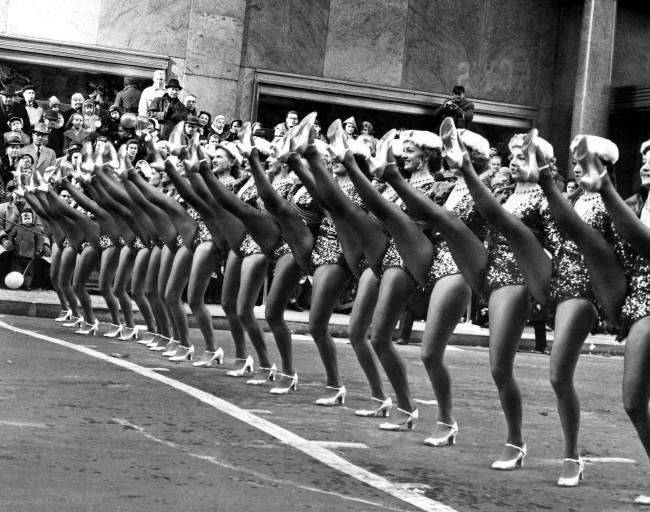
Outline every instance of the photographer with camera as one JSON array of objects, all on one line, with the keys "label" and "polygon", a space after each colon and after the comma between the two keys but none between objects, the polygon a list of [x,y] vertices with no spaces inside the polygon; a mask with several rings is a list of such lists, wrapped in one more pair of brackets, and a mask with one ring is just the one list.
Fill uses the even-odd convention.
[{"label": "photographer with camera", "polygon": [[442,105],[434,111],[434,116],[436,120],[441,122],[445,117],[452,117],[457,128],[461,128],[472,129],[471,125],[474,113],[474,104],[465,98],[465,88],[461,85],[455,85],[452,91],[453,97],[448,100]]}]

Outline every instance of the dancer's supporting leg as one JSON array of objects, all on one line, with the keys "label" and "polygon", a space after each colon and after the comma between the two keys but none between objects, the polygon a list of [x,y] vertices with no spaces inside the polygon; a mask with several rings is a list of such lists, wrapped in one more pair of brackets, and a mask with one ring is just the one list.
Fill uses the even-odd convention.
[{"label": "dancer's supporting leg", "polygon": [[57,243],[53,243],[52,246],[50,270],[50,279],[56,292],[61,305],[62,311],[67,311],[70,307],[69,302],[64,292],[59,283],[59,279],[61,268],[61,264],[62,250]]},{"label": "dancer's supporting leg", "polygon": [[[131,296],[136,303],[147,327],[147,331],[151,332],[155,332],[156,328],[154,316],[152,308],[147,296],[146,282],[147,270],[151,253],[150,249],[145,247],[138,250],[134,260],[131,284]],[[135,328],[123,336],[125,340],[133,338],[138,339],[138,330]]]},{"label": "dancer's supporting leg", "polygon": [[[169,321],[167,333],[161,332],[156,344],[149,347],[153,351],[163,351],[167,348],[171,349],[173,338],[178,336],[178,330],[173,316],[165,301],[165,292],[171,272],[176,250],[175,245],[173,252],[166,243],[161,250],[160,265],[156,279],[156,290]],[[174,344],[178,344],[177,340]]]},{"label": "dancer's supporting leg", "polygon": [[95,268],[99,257],[97,250],[92,246],[88,245],[82,251],[77,258],[73,280],[73,289],[75,294],[79,299],[83,308],[85,321],[92,326],[96,323],[96,318],[92,306],[92,302],[87,290],[86,285],[88,279]]},{"label": "dancer's supporting leg", "polygon": [[181,300],[182,293],[189,280],[193,251],[184,244],[176,252],[174,256],[165,290],[164,300],[175,328],[174,339],[187,349],[190,347],[189,338],[189,331],[187,315],[184,310]]},{"label": "dancer's supporting leg", "polygon": [[117,268],[120,252],[119,248],[112,245],[103,250],[101,254],[99,281],[100,292],[105,300],[111,316],[111,320],[114,325],[120,326],[122,322],[119,311],[119,303],[113,291],[112,286],[113,281]]},{"label": "dancer's supporting leg", "polygon": [[161,336],[169,338],[171,334],[170,322],[168,314],[158,290],[157,278],[160,270],[162,249],[156,245],[151,251],[149,262],[145,279],[145,294],[153,310],[156,326],[156,330],[151,332],[151,334],[157,334]]},{"label": "dancer's supporting leg", "polygon": [[293,254],[285,254],[277,260],[273,279],[266,300],[265,314],[268,325],[273,334],[282,362],[282,374],[292,377],[296,374],[293,362],[293,358],[291,332],[284,319],[284,311],[295,290],[302,275],[302,272],[296,262]]},{"label": "dancer's supporting leg", "polygon": [[120,249],[118,264],[113,284],[113,292],[119,302],[126,326],[132,329],[135,325],[131,299],[127,292],[127,285],[132,273],[133,262],[136,257],[131,248],[126,245]]},{"label": "dancer's supporting leg", "polygon": [[73,248],[69,246],[62,249],[58,279],[59,287],[68,301],[69,307],[72,311],[72,316],[77,319],[80,318],[80,312],[78,304],[78,299],[74,292],[72,285],[72,282],[76,264],[77,254]]},{"label": "dancer's supporting leg", "polygon": [[239,292],[237,298],[237,315],[240,322],[244,327],[258,356],[258,365],[263,368],[271,368],[271,364],[269,358],[267,349],[262,330],[254,314],[254,307],[265,279],[268,267],[268,257],[262,254],[252,254],[242,258],[241,267]]},{"label": "dancer's supporting leg", "polygon": [[[235,348],[235,356],[236,360],[244,361],[247,356],[245,342],[245,333],[244,328],[237,315],[237,298],[239,293],[241,272],[241,266],[242,258],[236,254],[233,250],[230,250],[227,257],[224,272],[224,277],[222,286],[221,303],[228,321],[230,330]],[[237,367],[241,366],[236,363]]]},{"label": "dancer's supporting leg", "polygon": [[202,359],[195,364],[202,363],[201,366],[209,365],[216,356],[215,340],[212,322],[212,317],[205,304],[204,298],[207,287],[210,281],[210,277],[214,271],[219,260],[216,246],[210,241],[200,243],[195,250],[191,265],[187,294],[189,306],[200,330],[205,343],[205,349],[206,353]]}]

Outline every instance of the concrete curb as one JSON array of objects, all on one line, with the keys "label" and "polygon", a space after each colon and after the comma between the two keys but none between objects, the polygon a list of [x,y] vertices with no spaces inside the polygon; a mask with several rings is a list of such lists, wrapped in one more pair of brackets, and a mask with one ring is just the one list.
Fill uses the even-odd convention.
[{"label": "concrete curb", "polygon": [[[54,292],[34,292],[16,291],[1,289],[0,294],[0,314],[44,318],[54,318],[60,314],[60,306]],[[489,343],[489,330],[470,324],[459,323],[449,344],[460,346],[476,346],[487,347]],[[612,335],[594,335],[588,337],[581,352],[611,356],[619,356],[624,354],[625,343],[617,343]],[[293,334],[309,335],[308,311],[300,312],[286,311],[285,317],[289,328]],[[347,338],[349,316],[342,314],[334,314],[330,323],[330,332],[334,338]],[[213,319],[213,328],[221,330],[228,330],[229,326],[222,308],[216,305],[207,305]],[[110,323],[111,319],[102,297],[92,295],[93,310],[101,322]],[[534,350],[534,335],[531,328],[525,330],[518,349],[522,351]],[[414,322],[412,344],[420,343],[425,322]],[[264,330],[268,332],[269,328],[264,316],[264,306],[256,306],[255,314]],[[136,305],[132,304],[138,325],[144,323]],[[186,304],[190,327],[197,327],[192,314]],[[549,350],[552,346],[553,335],[550,331],[547,335]]]}]

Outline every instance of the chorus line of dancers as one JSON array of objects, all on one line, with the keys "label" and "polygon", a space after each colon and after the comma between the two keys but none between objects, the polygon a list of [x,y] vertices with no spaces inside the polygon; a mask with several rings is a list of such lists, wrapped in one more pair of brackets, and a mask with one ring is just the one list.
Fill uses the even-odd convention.
[{"label": "chorus line of dancers", "polygon": [[[419,419],[403,361],[390,338],[404,305],[418,287],[431,292],[422,345],[422,360],[438,403],[438,418],[424,444],[435,447],[453,446],[460,431],[452,405],[452,379],[444,360],[445,348],[474,291],[487,299],[489,310],[489,354],[491,370],[506,421],[505,444],[491,468],[511,471],[522,466],[528,450],[522,430],[522,399],[513,368],[517,349],[533,299],[550,310],[556,328],[549,372],[564,436],[564,458],[557,485],[578,486],[585,467],[578,448],[580,408],[573,377],[583,342],[600,316],[619,326],[626,340],[623,386],[623,404],[646,451],[650,452],[649,401],[650,385],[650,202],[645,202],[646,187],[638,198],[635,213],[616,192],[613,170],[619,151],[610,140],[579,134],[571,144],[575,175],[585,191],[573,205],[563,197],[553,181],[553,147],[533,130],[510,139],[511,171],[517,183],[513,193],[502,206],[492,194],[486,172],[489,156],[489,142],[478,134],[455,127],[452,118],[444,119],[439,132],[390,130],[378,143],[374,156],[364,143],[346,138],[339,119],[328,128],[329,145],[314,139],[314,112],[274,144],[252,136],[249,122],[242,129],[237,143],[222,142],[210,156],[199,143],[194,123],[179,123],[167,142],[147,142],[149,166],[135,168],[127,153],[99,140],[86,143],[81,154],[63,160],[43,174],[21,179],[19,191],[53,232],[52,279],[64,310],[57,320],[83,334],[97,334],[99,325],[86,288],[87,277],[100,261],[100,288],[116,328],[103,336],[134,339],[175,362],[192,361],[194,352],[180,295],[186,287],[189,306],[202,334],[206,349],[193,366],[204,367],[223,363],[224,350],[216,345],[210,316],[203,297],[216,260],[225,268],[221,300],[235,346],[235,361],[229,377],[246,377],[249,385],[269,384],[272,395],[297,392],[299,381],[284,311],[302,275],[314,276],[309,327],[325,370],[327,393],[315,403],[330,407],[345,403],[346,394],[328,324],[339,295],[353,278],[358,282],[348,336],[370,389],[370,407],[354,411],[357,416],[382,419],[378,428],[388,431],[412,430]],[[272,362],[253,308],[268,271],[274,272],[264,312],[281,358],[280,369]],[[434,174],[442,168],[443,158],[458,179],[443,207],[433,202]],[[134,298],[145,321],[147,333],[137,331],[129,297]],[[642,186],[650,186],[650,158],[641,170]],[[244,160],[248,161],[249,180],[239,179]],[[389,186],[381,193],[371,181],[378,178]],[[245,334],[251,341],[257,360],[247,353]],[[381,370],[387,375],[393,393],[383,388]],[[650,497],[642,495],[635,502],[650,505]],[[650,142],[641,151],[650,156]]]}]

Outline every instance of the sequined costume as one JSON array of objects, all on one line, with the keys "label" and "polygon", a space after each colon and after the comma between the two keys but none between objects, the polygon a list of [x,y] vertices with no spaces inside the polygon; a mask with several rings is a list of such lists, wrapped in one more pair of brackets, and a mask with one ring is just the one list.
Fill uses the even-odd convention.
[{"label": "sequined costume", "polygon": [[[485,239],[487,228],[486,222],[479,213],[466,184],[460,177],[444,204],[445,208],[453,213],[457,217],[481,240]],[[446,242],[440,234],[425,230],[425,234],[428,234],[433,243],[434,249],[432,263],[427,275],[425,288],[431,289],[440,278],[460,273]]]},{"label": "sequined costume", "polygon": [[[322,219],[318,231],[311,257],[310,264],[313,273],[318,266],[327,265],[339,265],[347,271],[352,272],[357,278],[363,269],[350,269],[344,257],[343,250],[339,240],[335,225],[328,213]],[[362,209],[367,210],[364,203],[352,182],[346,181],[341,187],[342,192],[353,202]]]},{"label": "sequined costume", "polygon": [[213,237],[203,219],[201,215],[192,207],[188,205],[187,211],[191,218],[196,221],[198,227],[192,241],[192,247],[195,248],[199,245],[204,242],[209,242],[213,240]]},{"label": "sequined costume", "polygon": [[[388,244],[380,266],[380,278],[387,269],[395,267],[401,268],[407,271],[404,266],[403,261],[399,253],[394,239],[387,234]],[[409,180],[411,185],[433,201],[435,194],[435,182],[433,177],[429,174],[418,180]],[[393,200],[408,216],[408,209],[401,199],[397,195],[390,186],[382,193],[387,200]]]},{"label": "sequined costume", "polygon": [[[561,235],[561,240],[556,255],[553,261],[553,270],[548,293],[551,306],[555,306],[562,301],[572,298],[580,298],[588,300],[599,308],[591,287],[591,279],[582,254],[574,242]],[[585,192],[577,200],[574,206],[575,211],[584,222],[598,231],[613,249],[621,244],[620,238],[614,230],[610,217],[603,202],[600,194]]]},{"label": "sequined costume", "polygon": [[99,238],[99,244],[102,250],[106,249],[113,246],[114,245],[112,240],[106,234],[102,233]]},{"label": "sequined costume", "polygon": [[[549,210],[548,203],[540,186],[535,183],[527,183],[519,182],[512,194],[503,205],[506,210],[520,219],[535,235],[544,249],[548,250],[553,258],[561,241],[557,228]],[[505,236],[495,229],[491,229],[488,235],[488,264],[486,280],[486,288],[488,293],[505,286],[512,285],[525,285],[525,281]]]},{"label": "sequined costume", "polygon": [[[238,196],[245,202],[268,214],[258,193],[253,178],[251,178],[239,191]],[[263,254],[263,251],[250,234],[246,233],[240,247],[239,252],[243,257],[258,254]],[[275,190],[283,199],[287,199],[296,185],[294,181],[290,178],[284,178],[273,181],[272,185]],[[275,247],[271,256],[272,264],[281,256],[290,252],[288,245],[281,237],[276,247]]]},{"label": "sequined costume", "polygon": [[[628,283],[627,292],[620,316],[621,324],[620,333],[617,339],[621,340],[626,337],[631,326],[639,320],[650,315],[650,263],[637,252],[630,244],[622,244],[621,256]],[[639,195],[639,210],[636,212],[643,224],[650,228],[650,201],[644,201]]]}]

